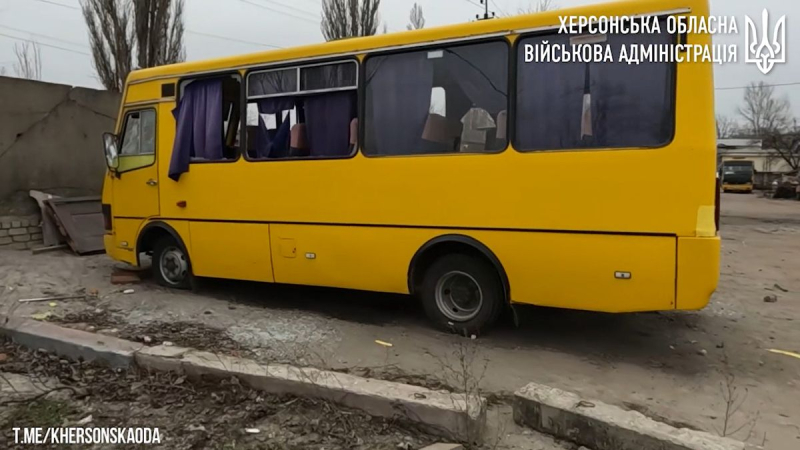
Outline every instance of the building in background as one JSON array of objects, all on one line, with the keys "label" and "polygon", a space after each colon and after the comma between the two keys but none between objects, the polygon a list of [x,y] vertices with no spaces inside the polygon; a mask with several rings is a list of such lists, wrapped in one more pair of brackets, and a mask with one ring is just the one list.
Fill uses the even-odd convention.
[{"label": "building in background", "polygon": [[762,148],[762,139],[719,139],[717,145],[717,162],[720,167],[724,161],[752,161],[755,172],[755,188],[760,189],[765,189],[782,176],[793,171],[791,167],[775,150]]}]

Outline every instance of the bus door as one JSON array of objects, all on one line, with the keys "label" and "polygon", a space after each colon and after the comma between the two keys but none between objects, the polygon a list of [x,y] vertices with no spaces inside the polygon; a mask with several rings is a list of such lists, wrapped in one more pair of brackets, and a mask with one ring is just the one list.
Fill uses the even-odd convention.
[{"label": "bus door", "polygon": [[155,106],[126,109],[119,136],[119,165],[113,180],[113,217],[134,220],[139,223],[145,219],[159,214],[159,199],[158,170],[156,162],[156,148],[157,136],[156,132],[157,112]]}]

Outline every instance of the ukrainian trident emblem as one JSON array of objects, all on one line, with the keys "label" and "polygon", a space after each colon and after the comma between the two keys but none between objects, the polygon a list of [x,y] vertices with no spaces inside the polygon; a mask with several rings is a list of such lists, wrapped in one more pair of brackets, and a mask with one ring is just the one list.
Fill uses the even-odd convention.
[{"label": "ukrainian trident emblem", "polygon": [[786,17],[785,15],[780,18],[774,28],[772,38],[769,37],[769,12],[764,8],[762,15],[761,38],[759,43],[757,28],[756,25],[750,17],[746,17],[745,35],[746,43],[746,52],[745,63],[754,63],[765,75],[769,73],[777,63],[786,63]]}]

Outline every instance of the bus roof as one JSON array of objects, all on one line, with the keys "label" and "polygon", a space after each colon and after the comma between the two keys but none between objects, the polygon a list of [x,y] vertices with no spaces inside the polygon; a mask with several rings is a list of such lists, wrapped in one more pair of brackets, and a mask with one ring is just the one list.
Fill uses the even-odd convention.
[{"label": "bus roof", "polygon": [[272,63],[299,59],[360,53],[373,50],[414,45],[482,36],[502,35],[517,31],[558,27],[562,16],[626,16],[639,14],[691,12],[700,15],[706,15],[708,11],[707,0],[624,0],[617,2],[598,4],[490,20],[479,21],[418,30],[347,39],[282,49],[162,66],[134,71],[128,76],[128,83],[137,83],[159,78],[172,78],[191,74],[245,68]]}]

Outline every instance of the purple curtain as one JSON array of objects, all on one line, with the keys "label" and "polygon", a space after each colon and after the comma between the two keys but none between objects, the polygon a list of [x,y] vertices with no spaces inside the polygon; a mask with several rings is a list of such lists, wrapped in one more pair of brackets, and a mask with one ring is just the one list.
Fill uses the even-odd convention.
[{"label": "purple curtain", "polygon": [[267,158],[271,156],[275,157],[277,153],[283,152],[288,153],[290,124],[289,115],[280,125],[273,139],[270,134],[262,117],[261,114],[275,114],[280,119],[282,111],[294,109],[295,105],[295,101],[291,98],[266,98],[258,101],[259,119],[259,124],[256,139],[256,154],[258,158]]},{"label": "purple curtain", "polygon": [[433,60],[428,58],[428,52],[417,52],[373,58],[368,59],[367,99],[372,121],[365,151],[371,154],[392,155],[419,153],[424,128],[429,114],[433,84]]},{"label": "purple curtain", "polygon": [[192,158],[200,158],[206,160],[218,160],[223,159],[223,141],[222,80],[218,79],[194,81],[186,86],[177,107],[172,111],[176,121],[176,133],[168,176],[177,182],[181,175],[189,170],[189,163]]},{"label": "purple curtain", "polygon": [[612,49],[616,63],[596,64],[586,64],[592,68],[587,77],[589,82],[586,92],[591,94],[591,115],[594,134],[593,146],[606,147],[632,147],[657,146],[671,140],[673,117],[672,111],[672,72],[670,64],[649,62],[632,65],[621,63],[619,57],[620,48],[635,44],[650,44],[666,46],[673,42],[674,37],[666,32],[659,34],[629,34],[609,35],[608,44]]},{"label": "purple curtain", "polygon": [[306,130],[310,147],[311,155],[315,157],[344,156],[350,154],[350,123],[355,116],[355,92],[335,92],[305,98],[304,105],[306,124]]},{"label": "purple curtain", "polygon": [[290,151],[289,149],[291,133],[290,135],[291,120],[290,115],[288,114],[281,124],[276,133],[274,138],[271,143],[269,148],[268,157],[277,158],[284,158],[290,156]]},{"label": "purple curtain", "polygon": [[[581,123],[585,76],[585,64],[577,62],[540,62],[527,64],[521,62],[517,67],[516,122],[517,143],[525,150],[560,149],[581,148]],[[546,41],[554,45],[570,46],[570,36],[565,34],[538,36],[526,39],[519,45],[518,60],[523,62],[525,44],[540,45]]]}]

